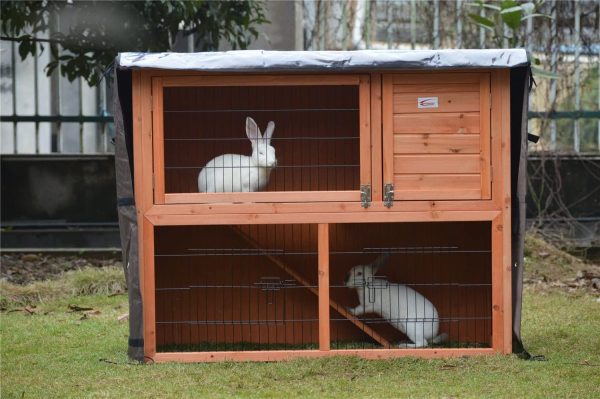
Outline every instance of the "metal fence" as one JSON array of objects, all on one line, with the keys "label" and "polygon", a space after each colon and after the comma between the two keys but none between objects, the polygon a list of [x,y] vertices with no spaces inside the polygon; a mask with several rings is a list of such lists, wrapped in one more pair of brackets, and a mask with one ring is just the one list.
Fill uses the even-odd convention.
[{"label": "metal fence", "polygon": [[[600,85],[598,77],[600,72],[600,0],[580,0],[566,1],[550,0],[540,5],[538,12],[550,16],[524,19],[518,33],[524,37],[523,43],[532,56],[540,61],[539,68],[558,75],[558,80],[536,76],[537,85],[532,92],[529,115],[531,132],[541,136],[540,142],[532,146],[531,150],[577,153],[587,152],[596,153],[600,152]],[[481,9],[469,0],[428,1],[406,0],[348,1],[338,0],[303,0],[305,50],[345,49],[407,49],[480,48],[507,47],[512,34],[506,26],[496,20],[499,14],[489,8]],[[473,23],[468,14],[476,14],[491,19],[504,27],[504,38],[497,44],[490,31]],[[499,6],[501,2],[488,0],[487,5]]]},{"label": "metal fence", "polygon": [[43,69],[49,61],[50,53],[46,51],[22,61],[17,52],[18,44],[13,41],[1,40],[0,45],[1,62],[0,66],[1,124],[1,144],[0,149],[3,154],[49,154],[53,153],[70,154],[97,154],[110,153],[114,150],[110,142],[112,133],[111,98],[110,82],[105,80],[97,87],[90,87],[82,78],[70,82],[56,71],[48,77]]},{"label": "metal fence", "polygon": [[[558,75],[558,79],[537,78],[538,85],[531,94],[530,131],[541,136],[540,142],[531,150],[579,153],[600,151],[600,13],[600,0],[583,0],[565,1],[551,0],[543,3],[539,11],[553,18],[530,18],[524,21],[521,32],[527,38],[526,47],[541,63],[540,67]],[[47,77],[43,69],[50,57],[48,51],[22,62],[17,54],[15,42],[1,40],[0,45],[0,93],[1,97],[0,152],[24,154],[63,153],[95,154],[112,152],[111,137],[112,129],[110,81],[105,80],[98,88],[91,88],[82,80],[69,82],[57,73]],[[471,13],[492,17],[492,11],[480,10],[467,0],[429,1],[405,0],[302,0],[304,48],[308,50],[346,50],[364,48],[434,49],[441,48],[477,48],[496,47],[489,31],[472,23],[467,15]],[[501,45],[508,46],[506,37]]]}]

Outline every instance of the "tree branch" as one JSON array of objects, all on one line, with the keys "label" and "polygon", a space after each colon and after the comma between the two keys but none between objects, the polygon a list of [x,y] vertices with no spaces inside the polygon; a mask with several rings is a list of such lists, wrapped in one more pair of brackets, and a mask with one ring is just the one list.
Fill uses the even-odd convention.
[{"label": "tree branch", "polygon": [[[28,41],[40,42],[41,43],[63,44],[66,42],[64,40],[56,39],[47,39],[32,37],[28,37]],[[0,40],[3,40],[15,42],[20,42],[25,40],[20,37],[19,37],[0,36]]]}]

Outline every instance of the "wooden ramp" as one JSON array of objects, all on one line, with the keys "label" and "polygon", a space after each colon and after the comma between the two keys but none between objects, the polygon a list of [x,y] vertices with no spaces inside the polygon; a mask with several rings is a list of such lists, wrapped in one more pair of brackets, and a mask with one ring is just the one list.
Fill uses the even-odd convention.
[{"label": "wooden ramp", "polygon": [[[331,308],[337,312],[374,340],[386,348],[392,347],[391,343],[373,329],[350,313],[345,307],[334,300],[331,297],[329,301]],[[269,254],[264,255],[268,259],[280,269],[303,285],[312,293],[318,297],[318,289],[292,267],[285,262]],[[231,227],[232,231],[245,242],[255,248],[259,249],[263,246],[253,238],[236,227]]]}]

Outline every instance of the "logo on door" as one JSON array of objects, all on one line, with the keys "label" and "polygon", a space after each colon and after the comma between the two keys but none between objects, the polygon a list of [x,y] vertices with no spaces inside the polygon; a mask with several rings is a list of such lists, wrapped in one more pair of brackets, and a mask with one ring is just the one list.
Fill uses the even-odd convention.
[{"label": "logo on door", "polygon": [[419,97],[417,102],[417,106],[419,109],[428,108],[438,108],[438,97]]}]

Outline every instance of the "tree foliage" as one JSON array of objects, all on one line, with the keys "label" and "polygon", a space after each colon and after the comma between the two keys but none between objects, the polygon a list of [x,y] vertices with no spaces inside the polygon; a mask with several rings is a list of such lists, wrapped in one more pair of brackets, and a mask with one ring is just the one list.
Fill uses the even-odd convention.
[{"label": "tree foliage", "polygon": [[[185,36],[195,34],[197,48],[202,51],[213,51],[217,49],[220,40],[225,40],[234,48],[246,48],[258,35],[257,26],[266,22],[262,3],[256,0],[236,1],[220,1],[190,0],[185,1],[163,0],[155,1],[1,1],[1,28],[4,39],[19,42],[18,50],[22,60],[49,47],[52,57],[45,69],[48,75],[58,68],[61,74],[71,81],[81,76],[92,86],[98,84],[104,72],[113,62],[118,52],[145,51],[159,52],[170,50],[179,31]],[[55,19],[57,15],[70,22],[64,30],[56,29]]]},{"label": "tree foliage", "polygon": [[[543,0],[538,0],[535,2],[530,2],[518,3],[514,0],[503,0],[492,3],[487,3],[482,0],[478,0],[468,5],[486,11],[486,16],[473,13],[468,14],[470,21],[490,32],[496,47],[500,48],[504,47],[505,40],[510,48],[524,47],[529,39],[524,31],[524,25],[528,19],[535,18],[550,18],[552,16],[538,12]],[[534,66],[532,68],[538,77],[558,78],[558,75]],[[533,56],[532,62],[536,65],[540,65],[541,61]],[[509,35],[505,34],[508,30]]]}]

